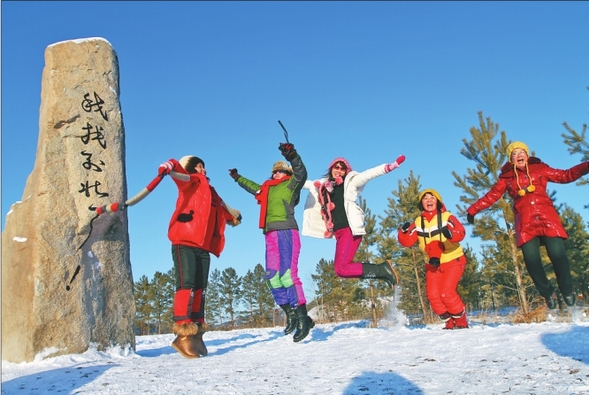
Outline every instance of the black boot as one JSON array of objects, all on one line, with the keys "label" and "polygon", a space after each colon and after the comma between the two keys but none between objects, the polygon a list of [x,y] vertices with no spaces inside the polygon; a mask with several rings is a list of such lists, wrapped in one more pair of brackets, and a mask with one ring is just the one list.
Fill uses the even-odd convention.
[{"label": "black boot", "polygon": [[553,310],[558,308],[558,301],[557,297],[555,293],[552,293],[550,296],[546,297],[544,297],[548,308],[549,309]]},{"label": "black boot", "polygon": [[363,271],[361,278],[364,279],[381,279],[385,281],[392,289],[398,282],[398,278],[396,273],[392,266],[392,263],[388,260],[380,264],[376,264],[362,263]]},{"label": "black boot", "polygon": [[568,307],[573,307],[575,304],[575,297],[574,293],[570,293],[572,294],[563,295],[565,294],[562,295],[565,303]]},{"label": "black boot", "polygon": [[279,306],[284,310],[287,320],[286,326],[284,331],[285,335],[287,335],[291,333],[297,328],[298,324],[298,317],[296,311],[289,305],[291,304],[285,304]]},{"label": "black boot", "polygon": [[296,312],[298,319],[297,329],[295,333],[293,338],[294,342],[298,342],[304,339],[308,334],[311,328],[313,328],[315,324],[313,320],[307,315],[307,311],[305,303],[304,304],[297,307]]}]

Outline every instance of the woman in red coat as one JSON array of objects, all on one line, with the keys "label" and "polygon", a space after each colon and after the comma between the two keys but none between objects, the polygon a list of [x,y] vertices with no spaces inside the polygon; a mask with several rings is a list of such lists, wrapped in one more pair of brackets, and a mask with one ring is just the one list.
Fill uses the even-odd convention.
[{"label": "woman in red coat", "polygon": [[224,231],[227,223],[234,226],[240,223],[241,217],[238,211],[227,206],[209,183],[206,173],[204,161],[196,156],[186,156],[178,160],[172,159],[160,165],[159,174],[170,174],[178,187],[178,196],[175,210],[169,223],[168,236],[172,244],[172,256],[174,264],[176,289],[173,306],[174,320],[173,332],[177,335],[171,346],[186,358],[196,358],[207,355],[208,351],[201,337],[206,330],[205,315],[205,295],[208,282],[210,263],[210,253],[219,257],[224,248],[225,242]]},{"label": "woman in red coat", "polygon": [[530,157],[528,148],[523,142],[515,142],[508,145],[507,152],[509,161],[503,166],[496,185],[486,194],[467,209],[467,219],[470,224],[474,224],[474,216],[481,211],[490,207],[507,192],[513,200],[513,209],[515,220],[516,244],[522,251],[526,267],[538,291],[545,298],[548,308],[553,309],[557,307],[557,297],[551,284],[547,277],[541,261],[540,246],[544,245],[552,263],[560,291],[567,306],[573,306],[575,303],[569,262],[565,252],[563,240],[569,238],[546,190],[548,182],[565,183],[573,182],[589,172],[589,162],[585,162],[566,170],[554,169],[535,157]]}]

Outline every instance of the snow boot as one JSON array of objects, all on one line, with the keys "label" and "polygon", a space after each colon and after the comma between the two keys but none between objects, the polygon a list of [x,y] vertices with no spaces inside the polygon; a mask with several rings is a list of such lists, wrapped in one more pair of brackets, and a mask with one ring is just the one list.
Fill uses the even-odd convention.
[{"label": "snow boot", "polygon": [[298,317],[298,322],[296,331],[293,338],[294,342],[298,342],[304,339],[308,334],[311,328],[313,328],[315,324],[313,320],[308,316],[306,307],[305,303],[301,305],[296,308],[296,313]]},{"label": "snow boot", "polygon": [[388,260],[380,264],[362,263],[362,268],[363,272],[360,278],[363,279],[381,279],[385,281],[391,288],[398,284],[398,277],[396,272],[394,269],[390,260]]},{"label": "snow boot", "polygon": [[574,293],[570,293],[572,294],[564,295],[563,293],[563,299],[565,303],[568,307],[573,307],[575,304],[575,297]]},{"label": "snow boot", "polygon": [[439,318],[443,321],[445,322],[445,327],[442,329],[447,330],[453,330],[455,327],[454,319],[452,317],[450,313],[447,312],[439,316]]},{"label": "snow boot", "polygon": [[548,308],[549,309],[553,310],[557,308],[558,306],[558,301],[557,297],[555,293],[552,293],[550,296],[546,297],[544,297]]},{"label": "snow boot", "polygon": [[464,311],[458,314],[452,314],[452,318],[454,325],[454,329],[464,329],[469,328],[467,320],[466,312],[467,311],[463,310]]},{"label": "snow boot", "polygon": [[289,335],[291,333],[297,328],[298,324],[298,317],[296,311],[292,308],[290,304],[279,305],[284,310],[287,320],[286,326],[284,330],[285,335]]},{"label": "snow boot", "polygon": [[199,328],[196,323],[190,322],[186,322],[179,324],[175,323],[173,327],[173,332],[177,335],[172,343],[172,347],[177,351],[183,356],[187,358],[198,358],[199,354],[194,344],[194,337],[197,333]]},{"label": "snow boot", "polygon": [[194,335],[193,340],[194,346],[198,353],[202,356],[206,356],[208,355],[208,351],[204,342],[202,338],[204,333],[205,333],[207,328],[206,323],[202,322],[204,323],[197,323],[198,329],[197,333]]}]

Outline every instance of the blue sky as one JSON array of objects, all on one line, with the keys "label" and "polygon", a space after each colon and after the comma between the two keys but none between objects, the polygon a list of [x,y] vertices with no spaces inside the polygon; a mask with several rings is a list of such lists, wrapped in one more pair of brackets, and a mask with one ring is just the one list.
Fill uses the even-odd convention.
[{"label": "blue sky", "polygon": [[[21,199],[27,177],[33,169],[37,145],[41,82],[45,47],[60,41],[100,36],[110,42],[119,58],[121,103],[126,134],[126,160],[129,197],[137,193],[154,177],[161,162],[191,154],[204,159],[211,182],[228,203],[243,212],[244,224],[226,231],[227,245],[221,257],[212,259],[212,268],[234,267],[241,276],[264,260],[264,240],[257,226],[259,208],[253,197],[238,187],[228,175],[228,168],[237,167],[242,175],[262,183],[268,176],[273,162],[282,158],[276,146],[285,139],[277,121],[283,121],[313,180],[322,176],[333,157],[345,156],[357,171],[394,160],[401,153],[408,158],[399,170],[369,182],[363,194],[373,214],[382,215],[392,191],[413,169],[424,187],[437,189],[452,212],[461,193],[453,185],[452,170],[463,175],[472,164],[461,156],[462,140],[470,138],[469,129],[478,125],[478,110],[501,126],[510,140],[524,140],[540,159],[557,168],[568,168],[580,162],[580,156],[569,156],[561,136],[565,121],[580,132],[589,115],[589,36],[586,31],[589,2],[8,2],[2,1],[2,230],[11,204]],[[172,268],[167,228],[177,194],[172,180],[165,180],[151,195],[128,211],[134,279]],[[311,298],[311,275],[320,258],[333,259],[334,241],[302,237],[300,275]],[[588,221],[586,187],[552,184],[560,203],[567,202]],[[302,203],[296,215],[301,225]],[[466,243],[477,247],[477,241],[469,238]]]}]

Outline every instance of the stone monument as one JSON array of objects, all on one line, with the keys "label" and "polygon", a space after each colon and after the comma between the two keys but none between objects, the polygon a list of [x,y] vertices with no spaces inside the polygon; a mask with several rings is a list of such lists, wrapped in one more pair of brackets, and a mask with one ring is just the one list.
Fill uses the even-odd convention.
[{"label": "stone monument", "polygon": [[82,353],[92,346],[101,349],[119,346],[122,350],[135,349],[133,326],[135,310],[129,248],[128,221],[126,211],[97,215],[95,208],[110,202],[124,202],[127,196],[125,169],[125,136],[119,97],[119,73],[117,56],[109,42],[100,37],[60,42],[49,46],[45,50],[45,65],[42,76],[39,134],[35,164],[27,180],[22,200],[14,204],[6,218],[2,239],[2,360],[18,362],[71,353]]}]

